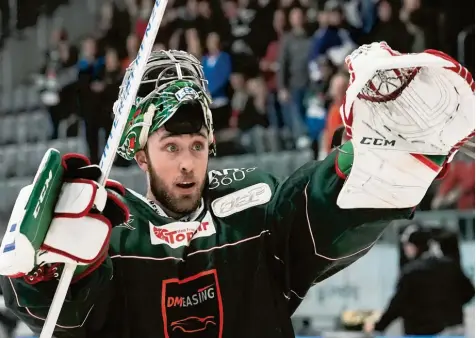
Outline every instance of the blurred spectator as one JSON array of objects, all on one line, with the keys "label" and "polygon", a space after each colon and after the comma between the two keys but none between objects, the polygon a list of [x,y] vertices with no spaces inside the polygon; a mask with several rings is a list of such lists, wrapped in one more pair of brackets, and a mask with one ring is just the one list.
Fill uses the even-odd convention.
[{"label": "blurred spectator", "polygon": [[264,129],[268,127],[268,123],[266,111],[266,102],[267,96],[266,85],[263,79],[259,78],[249,79],[247,83],[248,98],[243,108],[238,117],[238,127],[242,133],[241,136],[241,144],[247,152],[254,152],[261,153],[265,152],[265,143]]},{"label": "blurred spectator", "polygon": [[304,19],[302,9],[295,7],[290,11],[289,18],[291,28],[290,32],[286,33],[281,41],[279,55],[278,84],[278,98],[282,105],[283,113],[287,115],[284,119],[284,123],[291,123],[287,126],[291,131],[295,141],[304,134],[304,121],[306,112],[304,105],[304,98],[309,81],[308,70],[308,53],[310,45],[310,40],[304,28]]},{"label": "blurred spectator", "polygon": [[208,86],[213,102],[211,105],[211,109],[213,116],[215,130],[220,130],[227,127],[231,113],[230,108],[228,94],[229,79],[232,71],[231,59],[229,54],[221,50],[219,35],[215,32],[211,32],[207,38],[207,49],[208,53],[203,57],[202,61],[205,77],[208,82]]},{"label": "blurred spectator", "polygon": [[59,125],[61,121],[73,113],[74,109],[73,107],[75,98],[75,85],[71,83],[62,84],[62,88],[58,83],[57,78],[59,72],[76,64],[78,59],[78,50],[69,44],[67,32],[63,28],[52,30],[49,48],[46,53],[46,62],[36,83],[41,94],[40,96],[43,104],[46,106],[50,115],[52,126],[52,133],[51,138],[54,139],[58,138]]},{"label": "blurred spectator", "polygon": [[138,52],[139,46],[139,41],[136,34],[131,34],[127,37],[126,44],[126,49],[127,53],[126,57],[122,60],[121,65],[122,70],[125,71],[136,57]]},{"label": "blurred spectator", "polygon": [[83,40],[78,67],[78,95],[80,106],[80,114],[85,124],[87,141],[90,152],[91,161],[98,164],[98,153],[97,144],[94,140],[95,136],[94,133],[96,121],[98,118],[98,97],[97,93],[101,90],[103,85],[99,80],[104,73],[104,57],[98,56],[96,40],[90,37]]},{"label": "blurred spectator", "polygon": [[324,11],[321,15],[321,22],[324,26],[317,31],[312,38],[311,47],[309,57],[309,62],[316,60],[319,56],[324,55],[330,59],[334,65],[339,65],[343,63],[346,56],[350,54],[357,46],[351,37],[351,33],[347,27],[345,21],[340,3],[335,0],[328,0],[325,5]]},{"label": "blurred spectator", "polygon": [[243,112],[245,105],[248,100],[248,94],[244,75],[241,73],[233,73],[230,77],[230,83],[233,91],[233,95],[231,99],[231,107],[232,115],[230,119],[230,123],[229,124],[231,128],[238,128],[238,119],[241,112]]},{"label": "blurred spectator", "polygon": [[440,19],[441,17],[436,8],[429,6],[422,6],[421,0],[404,0],[402,8],[400,12],[400,20],[407,24],[409,31],[419,39],[417,40],[418,44],[414,46],[414,52],[420,52],[426,49],[441,49],[443,45],[440,38],[442,29]]},{"label": "blurred spectator", "polygon": [[88,88],[90,82],[94,81],[98,77],[102,70],[104,66],[104,58],[99,56],[97,49],[97,44],[95,39],[91,37],[88,37],[83,40],[78,65],[79,74],[79,78],[80,82],[88,83]]},{"label": "blurred spectator", "polygon": [[382,332],[391,322],[400,317],[403,319],[405,335],[433,335],[464,336],[463,315],[463,305],[470,301],[474,296],[475,290],[470,280],[464,275],[458,262],[448,257],[443,256],[438,244],[432,240],[430,231],[412,225],[405,229],[402,235],[404,253],[410,261],[404,266],[398,282],[396,291],[387,309],[375,325],[371,322],[365,323],[365,329],[368,333],[374,330]]},{"label": "blurred spectator", "polygon": [[112,107],[119,93],[119,87],[122,81],[122,77],[123,73],[121,68],[121,64],[116,51],[112,48],[108,48],[105,55],[105,67],[101,68],[100,72],[90,84],[92,101],[92,110],[89,115],[90,117],[86,122],[86,139],[92,163],[99,163],[99,144],[100,146],[99,136],[100,130],[104,129],[104,144],[109,135],[113,120],[113,116]]},{"label": "blurred spectator", "polygon": [[377,22],[363,42],[369,44],[376,41],[385,41],[394,49],[400,51],[398,52],[407,53],[412,52],[414,36],[408,32],[407,26],[399,19],[397,9],[393,8],[390,2],[386,0],[380,0],[377,5],[377,10],[378,20]]},{"label": "blurred spectator", "polygon": [[[101,98],[102,110],[103,114],[100,116],[104,116],[107,121],[107,115],[109,118],[113,118],[112,111],[112,107],[114,103],[117,99],[119,92],[119,86],[121,85],[124,73],[121,68],[121,66],[117,51],[115,49],[109,48],[106,52],[105,59],[105,63],[104,74],[102,79],[103,87]],[[108,127],[105,123],[103,127]]]},{"label": "blurred spectator", "polygon": [[458,153],[451,163],[447,174],[441,182],[437,193],[432,202],[432,209],[439,209],[456,208],[460,210],[470,210],[475,208],[475,164],[474,160],[465,158],[465,155]]},{"label": "blurred spectator", "polygon": [[248,9],[243,5],[247,5],[243,1],[225,0],[222,6],[223,13],[228,21],[227,26],[223,32],[223,40],[227,42],[229,46],[229,51],[233,59],[233,69],[250,74],[255,71],[254,66],[255,65],[254,54],[249,42],[251,30],[251,24],[254,18],[254,12]]},{"label": "blurred spectator", "polygon": [[185,37],[187,48],[187,52],[193,55],[198,59],[202,59],[203,54],[202,47],[197,29],[193,28],[192,28],[185,30]]},{"label": "blurred spectator", "polygon": [[324,140],[325,144],[326,153],[330,152],[332,143],[332,139],[335,131],[343,124],[342,119],[340,113],[340,106],[342,105],[348,84],[349,78],[348,73],[340,72],[333,77],[332,77],[329,90],[329,93],[332,100],[329,110],[326,123]]},{"label": "blurred spectator", "polygon": [[67,32],[64,28],[60,28],[52,31],[50,39],[50,43],[48,51],[46,53],[46,64],[44,67],[43,71],[49,71],[53,70],[57,71],[63,68],[67,68],[73,66],[78,60],[78,51],[76,47],[71,45],[69,41]]},{"label": "blurred spectator", "polygon": [[96,38],[98,52],[103,52],[106,47],[111,47],[117,50],[121,59],[126,54],[124,41],[125,41],[130,32],[131,20],[126,10],[120,8],[116,5],[117,1],[115,2],[111,0],[106,0],[102,2],[98,24],[94,37]]},{"label": "blurred spectator", "polygon": [[273,28],[276,35],[275,39],[268,44],[265,56],[260,60],[260,69],[266,81],[268,91],[267,112],[270,126],[278,130],[284,127],[285,125],[289,126],[293,124],[290,122],[285,123],[283,120],[284,116],[283,117],[281,106],[278,99],[277,80],[277,73],[279,69],[278,57],[279,55],[280,41],[284,32],[286,21],[285,13],[281,10],[277,10],[274,12],[273,23]]}]

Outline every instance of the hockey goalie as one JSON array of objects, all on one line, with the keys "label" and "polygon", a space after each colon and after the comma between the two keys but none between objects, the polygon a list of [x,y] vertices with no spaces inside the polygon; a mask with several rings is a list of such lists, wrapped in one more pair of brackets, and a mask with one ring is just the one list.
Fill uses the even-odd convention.
[{"label": "hockey goalie", "polygon": [[[200,62],[189,54],[179,51],[158,51],[151,55],[119,149],[119,155],[137,162],[147,181],[147,194],[143,196],[111,180],[104,188],[96,183],[102,172],[82,155],[48,151],[33,183],[20,191],[12,216],[24,215],[21,225],[11,222],[0,248],[1,285],[7,306],[36,333],[42,329],[64,263],[76,262],[78,267],[56,326],[55,337],[122,338],[196,337],[285,338],[294,337],[290,318],[310,287],[347,267],[369,251],[391,220],[410,218],[433,181],[443,174],[455,153],[474,135],[474,84],[471,74],[462,66],[444,53],[432,50],[417,54],[399,54],[383,42],[362,46],[345,59],[352,79],[341,112],[349,140],[336,149],[322,162],[309,162],[282,182],[258,168],[236,168],[207,172],[209,159],[215,152],[210,100]],[[39,250],[33,247],[38,228],[48,230]],[[58,199],[49,198],[51,189],[61,189]]]}]

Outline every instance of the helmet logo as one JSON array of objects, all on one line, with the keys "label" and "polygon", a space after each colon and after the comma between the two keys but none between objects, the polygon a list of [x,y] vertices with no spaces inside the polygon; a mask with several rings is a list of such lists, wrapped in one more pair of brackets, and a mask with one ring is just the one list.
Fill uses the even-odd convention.
[{"label": "helmet logo", "polygon": [[199,97],[199,95],[196,90],[190,87],[184,87],[175,93],[175,95],[178,101],[180,102],[186,100],[191,100],[198,99]]}]

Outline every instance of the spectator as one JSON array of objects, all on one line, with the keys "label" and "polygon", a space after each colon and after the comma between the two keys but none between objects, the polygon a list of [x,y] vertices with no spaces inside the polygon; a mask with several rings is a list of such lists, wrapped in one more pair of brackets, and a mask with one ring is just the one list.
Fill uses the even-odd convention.
[{"label": "spectator", "polygon": [[376,24],[372,29],[364,42],[369,44],[376,41],[385,41],[394,49],[400,51],[398,52],[407,53],[412,52],[413,43],[414,37],[408,32],[407,27],[399,18],[396,11],[392,6],[390,2],[386,0],[380,0],[377,6],[378,20]]},{"label": "spectator", "polygon": [[77,49],[69,44],[67,32],[63,28],[52,30],[49,48],[46,54],[46,62],[36,82],[41,94],[40,95],[42,102],[46,107],[50,115],[52,127],[52,133],[51,138],[54,139],[58,138],[59,124],[64,119],[74,110],[72,106],[75,99],[74,85],[70,83],[58,84],[58,74],[64,69],[72,66],[77,63],[78,53]]},{"label": "spectator", "polygon": [[[273,41],[277,41],[278,37],[277,28],[276,24],[280,25],[282,22],[282,29],[278,27],[278,30],[284,31],[286,24],[287,13],[282,10],[280,10],[279,18],[276,18],[276,10],[278,10],[277,1],[262,0],[261,1],[257,0],[253,6],[255,10],[253,14],[253,19],[250,24],[251,35],[249,40],[250,46],[255,56],[260,60],[266,53],[267,46]],[[280,32],[281,36],[284,32]]]},{"label": "spectator", "polygon": [[122,60],[121,65],[122,70],[125,71],[133,61],[136,58],[139,47],[139,41],[136,34],[130,34],[127,39],[126,44],[127,56]]},{"label": "spectator", "polygon": [[198,59],[202,59],[203,53],[198,32],[196,28],[190,28],[185,31],[185,37],[187,49],[188,52],[193,55]]},{"label": "spectator", "polygon": [[439,20],[439,14],[436,9],[429,6],[422,6],[421,0],[404,0],[402,8],[400,12],[400,18],[407,26],[410,32],[418,37],[417,44],[414,48],[414,52],[420,52],[426,49],[440,49],[442,42],[440,41],[441,31]]},{"label": "spectator", "polygon": [[222,6],[224,14],[228,21],[228,27],[224,33],[223,31],[223,40],[230,46],[228,48],[233,59],[233,68],[238,71],[244,72],[248,75],[254,72],[255,60],[253,51],[249,44],[249,38],[251,31],[251,23],[254,17],[249,15],[246,9],[242,5],[239,7],[236,1],[230,0],[225,0]]},{"label": "spectator", "polygon": [[196,32],[200,34],[200,43],[205,44],[208,34],[216,29],[216,19],[211,15],[213,15],[210,3],[207,1],[200,1],[197,6],[198,15],[196,19],[196,27],[200,27],[200,30]]},{"label": "spectator", "polygon": [[475,189],[475,164],[474,160],[468,160],[464,157],[465,155],[458,153],[449,167],[448,172],[440,184],[437,194],[432,202],[432,209],[456,208],[459,210],[472,210],[475,206],[475,197],[474,193]]},{"label": "spectator", "polygon": [[220,41],[220,36],[215,32],[211,32],[207,38],[207,49],[208,53],[203,57],[202,61],[205,77],[208,82],[208,87],[213,100],[211,105],[211,109],[213,116],[215,130],[220,130],[227,127],[231,112],[230,109],[228,94],[229,79],[231,74],[232,69],[230,55],[227,53],[221,50]]},{"label": "spectator", "polygon": [[63,68],[67,68],[74,65],[78,60],[78,52],[77,48],[69,43],[67,31],[63,28],[59,28],[52,31],[50,39],[50,43],[49,48],[46,54],[46,63],[43,69],[43,73],[48,69],[50,72],[53,68],[56,72],[57,71]]},{"label": "spectator", "polygon": [[330,59],[334,65],[338,66],[344,63],[345,57],[351,53],[357,46],[354,42],[351,36],[351,32],[345,27],[345,23],[342,8],[336,0],[328,0],[325,5],[324,12],[321,19],[327,26],[321,28],[313,35],[309,57],[309,62],[316,60],[319,56],[324,55]]},{"label": "spectator", "polygon": [[91,84],[92,100],[93,109],[86,124],[86,135],[89,152],[92,163],[99,163],[99,133],[102,128],[105,136],[104,141],[105,143],[111,129],[113,118],[112,108],[119,92],[119,86],[122,80],[122,74],[121,65],[116,51],[112,48],[108,48],[105,57],[105,66]]},{"label": "spectator", "polygon": [[265,56],[260,60],[260,69],[266,81],[268,92],[268,100],[267,109],[270,126],[278,130],[284,127],[284,125],[293,125],[289,122],[285,124],[283,121],[283,117],[281,107],[278,100],[277,81],[276,75],[279,68],[278,58],[281,38],[284,32],[284,27],[286,22],[285,13],[281,10],[274,11],[273,26],[276,35],[276,39],[270,42],[267,48]]},{"label": "spectator", "polygon": [[[101,84],[99,80],[104,71],[104,58],[97,55],[97,41],[91,37],[88,37],[83,40],[78,67],[78,96],[80,105],[79,110],[85,124],[88,144],[89,146],[91,137],[90,134],[94,127],[95,120],[97,116],[98,97],[97,92],[100,91]],[[98,149],[90,147],[90,154],[92,162],[97,164]]]},{"label": "spectator", "polygon": [[326,126],[325,131],[324,138],[326,153],[330,152],[332,143],[332,139],[335,131],[343,124],[342,119],[340,113],[340,107],[344,100],[345,94],[348,84],[349,78],[348,73],[340,72],[332,78],[329,90],[329,94],[332,100],[327,117]]},{"label": "spectator", "polygon": [[233,73],[230,77],[230,83],[233,91],[233,95],[231,99],[231,107],[232,115],[230,119],[230,123],[229,124],[231,128],[238,128],[238,119],[239,115],[243,112],[245,105],[248,100],[248,93],[246,89],[246,83],[244,75],[240,73]]},{"label": "spectator", "polygon": [[[206,39],[209,33],[215,31],[220,32],[222,37],[226,37],[222,34],[230,33],[228,31],[229,27],[229,23],[224,16],[221,10],[220,3],[215,1],[201,0],[198,3],[198,15],[195,21],[195,27],[199,33],[201,46],[202,45],[203,47],[206,43]],[[228,42],[224,41],[224,45]]]},{"label": "spectator", "polygon": [[[112,110],[113,104],[117,99],[119,92],[119,88],[122,82],[123,77],[124,73],[122,70],[117,51],[113,48],[109,48],[106,52],[105,59],[105,64],[104,75],[102,81],[104,85],[104,88],[102,92],[101,101],[103,114],[102,115],[106,121],[103,125],[106,128],[112,124],[113,115]],[[108,125],[107,123],[108,119],[112,122]]]},{"label": "spectator", "polygon": [[294,7],[289,14],[289,20],[291,25],[291,29],[289,33],[285,34],[280,45],[279,58],[278,83],[278,97],[280,102],[283,106],[283,113],[287,115],[284,122],[291,124],[286,126],[291,130],[293,137],[295,141],[305,133],[304,128],[305,109],[304,104],[304,97],[309,83],[307,58],[310,44],[309,38],[304,28],[304,19],[302,10],[298,7]]},{"label": "spectator", "polygon": [[80,82],[88,83],[89,88],[89,83],[96,79],[101,72],[104,66],[104,58],[98,56],[97,47],[97,43],[95,39],[91,37],[88,37],[83,40],[82,45],[80,56],[78,64]]},{"label": "spectator", "polygon": [[459,264],[451,258],[442,256],[441,250],[436,242],[431,237],[430,232],[417,226],[411,225],[403,232],[402,238],[404,253],[410,261],[403,267],[395,293],[383,315],[375,325],[370,321],[365,323],[365,331],[370,332],[374,330],[381,332],[393,321],[400,316],[403,320],[405,334],[413,336],[422,335],[428,336],[433,335],[464,336],[463,317],[463,305],[470,301],[474,296],[475,290],[470,280],[464,275]]},{"label": "spectator", "polygon": [[113,1],[104,1],[102,4],[98,26],[95,32],[95,37],[97,41],[97,50],[103,52],[106,46],[114,48],[119,52],[120,57],[124,57],[126,53],[124,42],[129,34],[131,23],[130,18],[127,12],[118,8]]},{"label": "spectator", "polygon": [[241,113],[238,115],[238,127],[242,133],[241,136],[241,145],[245,148],[247,152],[254,152],[261,153],[265,152],[265,147],[264,142],[265,138],[263,129],[268,127],[268,123],[266,113],[266,99],[267,95],[265,82],[260,78],[256,78],[254,79],[250,79],[247,83],[248,98]]}]

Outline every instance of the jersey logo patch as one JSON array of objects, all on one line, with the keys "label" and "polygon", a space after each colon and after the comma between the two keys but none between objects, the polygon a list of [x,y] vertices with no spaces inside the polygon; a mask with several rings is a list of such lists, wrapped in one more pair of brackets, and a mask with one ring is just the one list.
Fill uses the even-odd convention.
[{"label": "jersey logo patch", "polygon": [[260,183],[241,189],[223,197],[217,199],[212,202],[211,206],[214,213],[217,217],[226,217],[252,207],[264,204],[270,201],[272,194],[271,190],[268,184],[264,183]]},{"label": "jersey logo patch", "polygon": [[211,337],[222,338],[223,332],[223,307],[219,284],[216,270],[212,269],[181,280],[176,278],[168,279],[162,281],[162,296],[161,303],[164,328],[164,337],[171,338],[185,338],[189,337],[200,338],[207,338]]},{"label": "jersey logo patch", "polygon": [[175,249],[181,247],[188,246],[193,239],[211,236],[216,233],[216,229],[209,211],[207,213],[201,222],[197,221],[187,222],[175,222],[160,226],[156,226],[149,221],[151,244],[155,245],[159,245],[163,244]]}]

